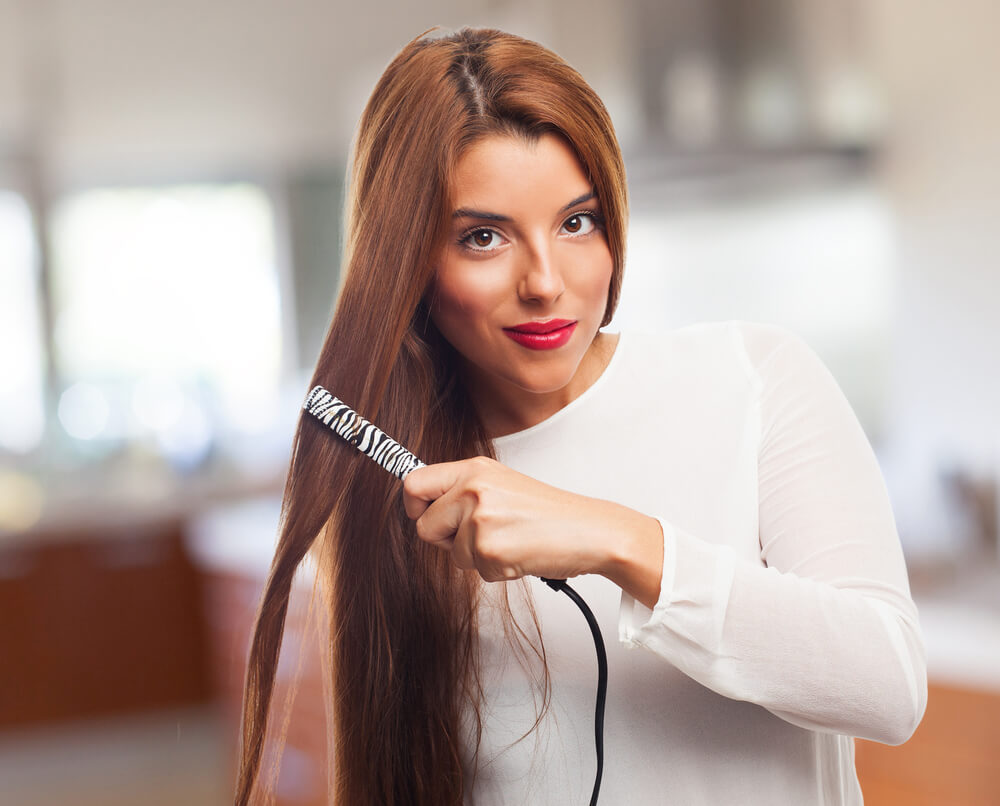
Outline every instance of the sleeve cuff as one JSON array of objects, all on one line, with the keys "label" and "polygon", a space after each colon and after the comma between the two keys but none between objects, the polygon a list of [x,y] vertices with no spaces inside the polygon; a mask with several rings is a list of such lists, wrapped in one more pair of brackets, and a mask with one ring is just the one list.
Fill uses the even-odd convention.
[{"label": "sleeve cuff", "polygon": [[663,535],[663,564],[658,598],[652,611],[636,600],[629,594],[622,590],[619,614],[619,641],[631,650],[643,644],[641,632],[661,621],[670,602],[674,584],[676,565],[676,543],[673,526],[657,516],[653,516],[659,522]]}]

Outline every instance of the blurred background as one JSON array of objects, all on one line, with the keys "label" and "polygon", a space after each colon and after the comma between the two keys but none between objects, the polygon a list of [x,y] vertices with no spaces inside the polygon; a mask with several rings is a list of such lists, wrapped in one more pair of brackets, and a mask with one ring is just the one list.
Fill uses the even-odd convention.
[{"label": "blurred background", "polygon": [[[606,100],[626,155],[632,206],[629,261],[616,328],[665,329],[699,321],[739,318],[779,323],[801,334],[834,371],[877,452],[892,500],[928,647],[932,692],[927,717],[913,740],[898,750],[857,742],[867,803],[1000,803],[1000,552],[997,535],[1000,456],[1000,96],[992,82],[1000,72],[1000,7],[989,0],[929,4],[890,0],[481,0],[351,4],[321,0],[0,0],[0,802],[14,804],[223,804],[230,798],[243,658],[257,596],[270,559],[293,428],[333,306],[338,281],[345,169],[355,124],[378,75],[403,43],[432,26],[491,25],[539,40],[571,62]],[[279,804],[322,803],[322,693],[311,623],[298,603],[289,618],[280,681],[300,677],[286,751],[272,787]],[[307,599],[308,572],[295,601]]]}]

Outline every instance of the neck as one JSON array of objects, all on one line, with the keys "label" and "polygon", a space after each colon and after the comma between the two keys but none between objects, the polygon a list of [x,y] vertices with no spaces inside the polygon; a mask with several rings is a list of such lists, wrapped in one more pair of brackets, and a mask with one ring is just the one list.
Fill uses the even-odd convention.
[{"label": "neck", "polygon": [[471,388],[471,395],[491,439],[518,432],[544,421],[559,411],[586,391],[603,373],[615,351],[619,334],[606,334],[598,332],[590,348],[585,355],[569,383],[558,389],[548,392],[532,392],[511,384],[501,384],[476,376],[475,368],[466,366]]}]

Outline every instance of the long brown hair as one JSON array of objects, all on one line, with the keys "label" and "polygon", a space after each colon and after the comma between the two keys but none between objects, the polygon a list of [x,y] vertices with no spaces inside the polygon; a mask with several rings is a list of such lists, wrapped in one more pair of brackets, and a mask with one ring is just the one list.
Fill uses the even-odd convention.
[{"label": "long brown hair", "polygon": [[[354,147],[348,208],[344,281],[311,383],[324,385],[429,463],[493,454],[492,445],[461,380],[455,353],[430,322],[425,299],[433,278],[433,261],[450,219],[449,178],[462,152],[484,135],[501,133],[534,139],[547,132],[560,133],[574,150],[601,203],[614,270],[603,324],[613,315],[621,285],[627,210],[624,168],[611,121],[600,99],[573,68],[539,44],[495,30],[465,29],[448,36],[422,35],[408,44],[384,71],[364,111]],[[462,778],[469,733],[462,728],[463,713],[474,714],[472,744],[478,744],[477,576],[455,570],[447,554],[421,542],[402,510],[398,482],[303,413],[298,423],[284,495],[278,544],[258,613],[246,674],[236,805],[248,804],[258,775],[292,579],[307,551],[316,556],[330,621],[330,655],[333,683],[335,799],[342,804],[459,804],[469,783]]]}]

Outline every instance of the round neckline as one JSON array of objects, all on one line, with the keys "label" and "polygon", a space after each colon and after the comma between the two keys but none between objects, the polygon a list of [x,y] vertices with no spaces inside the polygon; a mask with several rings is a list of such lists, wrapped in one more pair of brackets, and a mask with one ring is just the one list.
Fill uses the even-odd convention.
[{"label": "round neckline", "polygon": [[590,386],[568,404],[541,421],[524,429],[500,436],[492,438],[491,442],[495,446],[501,446],[533,434],[559,421],[588,400],[604,384],[619,362],[619,357],[622,351],[622,340],[626,337],[620,332],[616,334],[606,334],[618,336],[614,350],[606,365],[601,373]]}]

